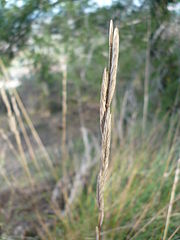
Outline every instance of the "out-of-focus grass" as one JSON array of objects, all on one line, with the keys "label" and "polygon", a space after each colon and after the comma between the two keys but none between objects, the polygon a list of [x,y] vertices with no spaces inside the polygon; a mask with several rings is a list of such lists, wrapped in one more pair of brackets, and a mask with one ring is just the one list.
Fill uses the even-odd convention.
[{"label": "out-of-focus grass", "polygon": [[[148,130],[143,135],[141,132],[141,123],[135,123],[125,140],[124,145],[117,145],[116,150],[111,153],[111,160],[109,178],[105,191],[105,219],[103,229],[104,239],[135,239],[139,240],[150,239],[162,239],[166,220],[167,213],[177,160],[179,155],[179,131],[178,118],[169,121],[163,120],[160,122],[151,123]],[[52,235],[58,239],[95,239],[95,227],[97,223],[98,214],[96,203],[96,178],[98,166],[96,166],[92,172],[91,178],[88,182],[88,185],[76,202],[72,206],[70,211],[64,220],[58,221],[55,229]],[[176,191],[176,195],[168,232],[168,238],[178,228],[180,221],[180,186],[178,185]],[[180,239],[180,232],[177,232],[172,239]]]}]

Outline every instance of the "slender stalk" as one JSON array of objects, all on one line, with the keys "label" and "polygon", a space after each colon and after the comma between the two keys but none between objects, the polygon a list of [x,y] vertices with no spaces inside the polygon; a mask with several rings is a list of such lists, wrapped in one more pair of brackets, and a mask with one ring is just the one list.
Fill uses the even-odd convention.
[{"label": "slender stalk", "polygon": [[66,123],[67,107],[67,68],[65,64],[64,66],[63,72],[62,87],[62,157],[64,162],[65,159],[67,154],[66,143]]},{"label": "slender stalk", "polygon": [[144,90],[144,98],[143,115],[143,133],[146,127],[147,117],[148,112],[149,96],[149,80],[150,58],[150,26],[151,22],[150,24],[150,19],[148,19],[147,24],[148,25],[147,28],[147,41],[146,58],[145,73]]},{"label": "slender stalk", "polygon": [[[66,124],[67,106],[67,69],[66,60],[62,62],[62,76],[63,74],[62,83],[62,140],[61,144],[62,156],[62,171],[64,176],[66,176],[67,175],[66,166],[67,151],[66,146]],[[68,207],[69,209],[68,200],[68,191],[66,185],[63,190],[62,190],[65,203],[67,209]]]},{"label": "slender stalk", "polygon": [[168,210],[166,221],[166,223],[164,233],[163,240],[165,240],[167,236],[169,224],[170,223],[170,219],[173,206],[175,196],[176,188],[178,183],[180,171],[180,157],[177,163],[177,166],[175,174],[173,186],[172,188],[170,200]]}]

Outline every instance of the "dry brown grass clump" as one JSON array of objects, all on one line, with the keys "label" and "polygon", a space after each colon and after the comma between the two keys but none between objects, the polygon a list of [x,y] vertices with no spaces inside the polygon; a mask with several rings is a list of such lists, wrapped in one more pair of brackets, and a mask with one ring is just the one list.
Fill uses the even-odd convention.
[{"label": "dry brown grass clump", "polygon": [[109,157],[111,138],[111,105],[113,97],[116,84],[116,78],[118,62],[119,48],[119,35],[118,28],[113,29],[113,22],[111,19],[110,23],[109,34],[109,60],[108,69],[104,68],[101,91],[100,108],[100,126],[102,138],[101,149],[101,165],[97,181],[97,200],[99,211],[98,227],[96,227],[96,239],[99,240],[101,239],[101,230],[103,222],[104,214],[104,188],[106,180],[108,169],[109,161]]}]

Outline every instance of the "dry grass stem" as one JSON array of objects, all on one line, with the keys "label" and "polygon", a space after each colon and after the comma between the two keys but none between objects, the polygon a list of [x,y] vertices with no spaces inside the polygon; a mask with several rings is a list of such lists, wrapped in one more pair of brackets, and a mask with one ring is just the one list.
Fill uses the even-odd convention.
[{"label": "dry grass stem", "polygon": [[101,230],[103,222],[104,214],[104,189],[107,175],[108,171],[109,159],[110,148],[111,138],[111,109],[110,109],[115,89],[116,83],[116,78],[118,62],[119,48],[119,33],[117,28],[113,29],[113,23],[111,19],[110,23],[109,34],[109,64],[108,69],[104,69],[102,84],[101,90],[100,107],[100,126],[102,138],[101,141],[101,165],[97,181],[97,202],[99,210],[99,214],[98,225],[96,228],[96,239],[99,240],[101,239]]},{"label": "dry grass stem", "polygon": [[1,88],[1,93],[2,99],[6,107],[7,111],[9,127],[12,133],[14,134],[16,141],[18,149],[21,159],[21,163],[31,183],[33,182],[32,179],[31,174],[28,167],[27,160],[25,156],[25,154],[22,145],[21,139],[17,126],[16,120],[14,115],[11,109],[11,108],[8,97],[4,88]]},{"label": "dry grass stem", "polygon": [[7,144],[9,148],[18,160],[19,156],[19,155],[17,151],[9,139],[8,135],[5,133],[3,129],[0,129],[0,135],[2,138]]},{"label": "dry grass stem", "polygon": [[[67,107],[67,67],[65,63],[64,66],[63,71],[62,88],[62,157],[64,162],[65,160],[66,156],[67,158],[66,140],[66,123]],[[64,169],[63,169],[64,171],[66,170]],[[65,169],[65,166],[64,167]]]},{"label": "dry grass stem", "polygon": [[144,90],[144,98],[143,115],[143,133],[146,127],[147,117],[148,112],[149,96],[149,80],[150,58],[150,23],[151,25],[150,20],[149,18],[147,24],[148,24],[147,29],[148,27],[147,32],[147,41],[146,58],[145,73]]},{"label": "dry grass stem", "polygon": [[164,233],[163,240],[165,240],[167,236],[169,224],[170,223],[170,219],[173,206],[175,196],[176,188],[178,183],[180,170],[180,157],[177,163],[177,166],[175,174],[173,186],[172,188],[170,200],[168,210],[166,221],[166,223]]},{"label": "dry grass stem", "polygon": [[180,226],[176,228],[176,229],[168,239],[169,240],[171,240],[180,229]]},{"label": "dry grass stem", "polygon": [[[50,168],[52,173],[53,173],[54,177],[57,178],[56,174],[55,174],[52,162],[49,155],[36,130],[28,114],[20,97],[16,89],[13,89],[11,92],[12,96],[14,96],[16,100],[19,110],[21,111],[24,118],[29,127],[36,142],[40,148]],[[0,67],[6,81],[8,82],[10,79],[10,78],[5,66],[4,65],[3,61],[0,58]]]},{"label": "dry grass stem", "polygon": [[51,170],[51,171],[56,178],[56,173],[55,175],[53,166],[52,161],[44,145],[31,120],[28,114],[20,97],[16,90],[14,90],[13,93],[15,97],[20,110],[21,110],[22,113],[29,127],[36,142],[40,148]]},{"label": "dry grass stem", "polygon": [[40,168],[35,155],[31,142],[28,135],[22,119],[16,100],[14,96],[11,96],[11,100],[14,112],[16,116],[19,123],[19,125],[21,129],[27,146],[29,151],[29,153],[34,164],[37,170],[40,170]]}]

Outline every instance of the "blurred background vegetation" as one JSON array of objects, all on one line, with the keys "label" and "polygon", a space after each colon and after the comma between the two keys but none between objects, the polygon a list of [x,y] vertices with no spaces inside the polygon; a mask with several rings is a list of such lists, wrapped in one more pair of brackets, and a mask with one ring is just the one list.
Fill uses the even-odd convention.
[{"label": "blurred background vegetation", "polygon": [[[179,149],[180,77],[180,4],[178,0],[114,0],[110,1],[76,0],[0,0],[0,56],[2,63],[0,74],[0,89],[5,88],[9,100],[16,88],[46,149],[52,160],[55,178],[39,152],[39,148],[33,139],[33,135],[25,122],[25,127],[40,165],[41,171],[34,169],[30,160],[28,164],[38,188],[31,190],[24,177],[19,172],[14,154],[10,150],[8,139],[16,150],[16,138],[10,131],[7,120],[6,107],[0,97],[1,161],[2,178],[0,184],[0,234],[3,239],[24,239],[29,236],[33,239],[95,239],[95,229],[97,218],[97,211],[95,203],[95,190],[100,141],[99,124],[99,101],[102,73],[108,57],[108,34],[109,22],[111,18],[119,29],[120,39],[120,47],[116,94],[113,109],[114,115],[112,143],[114,171],[111,167],[111,177],[107,192],[107,219],[105,223],[104,239],[162,239],[167,210],[166,207],[169,201]],[[56,190],[58,179],[63,179],[65,188],[76,179],[76,175],[90,158],[98,160],[83,174],[83,189],[72,207],[68,216],[59,214],[59,209],[52,213],[54,209],[51,205],[51,195]],[[67,69],[67,135],[66,144],[68,153],[65,158],[65,176],[68,180],[64,180],[63,159],[61,149],[62,121],[62,80]],[[175,203],[176,214],[171,223],[169,235],[170,239],[180,239],[179,225],[180,221],[180,205]],[[20,124],[17,124],[23,150],[28,160],[30,158]],[[163,208],[163,215],[152,221],[148,230],[142,228]],[[3,67],[9,74],[9,87],[4,85],[4,77]],[[60,209],[64,209],[64,200],[60,199]],[[11,194],[9,189],[14,180],[15,185]],[[27,199],[31,203],[29,207],[25,206]]]}]

